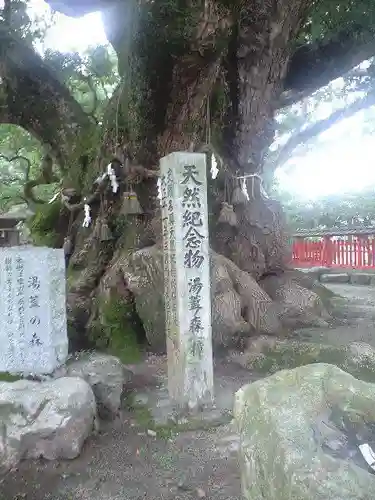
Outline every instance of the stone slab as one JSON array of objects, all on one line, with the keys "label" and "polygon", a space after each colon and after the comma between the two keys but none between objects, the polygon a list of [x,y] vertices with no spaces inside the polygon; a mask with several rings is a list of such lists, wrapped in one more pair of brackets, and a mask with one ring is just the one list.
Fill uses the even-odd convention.
[{"label": "stone slab", "polygon": [[160,165],[161,173],[161,181],[160,186],[163,230],[164,272],[165,304],[168,360],[168,380],[170,396],[177,406],[193,408],[213,401],[213,377],[211,309],[210,264],[209,257],[206,158],[203,153],[181,153],[171,154],[161,159]]},{"label": "stone slab", "polygon": [[28,246],[22,247],[0,248],[0,290],[2,299],[0,305],[0,371],[12,373],[33,374],[38,375],[50,373],[65,362],[68,354],[68,343],[66,319],[66,300],[65,263],[63,250]]},{"label": "stone slab", "polygon": [[350,278],[349,274],[345,273],[333,274],[334,273],[330,274],[322,274],[320,277],[320,281],[323,283],[349,283],[350,279]]},{"label": "stone slab", "polygon": [[373,275],[364,273],[354,273],[356,274],[351,274],[350,279],[350,283],[354,285],[361,285],[368,286],[373,278]]}]

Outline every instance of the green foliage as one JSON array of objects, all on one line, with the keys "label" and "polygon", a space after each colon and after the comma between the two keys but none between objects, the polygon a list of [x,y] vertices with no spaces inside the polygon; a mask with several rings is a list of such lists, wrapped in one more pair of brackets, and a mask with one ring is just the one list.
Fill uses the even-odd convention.
[{"label": "green foliage", "polygon": [[61,204],[60,200],[56,200],[55,202],[42,205],[39,207],[34,215],[28,222],[28,226],[35,245],[42,246],[55,247],[59,236],[56,230],[61,211]]},{"label": "green foliage", "polygon": [[117,241],[118,240],[126,235],[127,231],[127,230],[131,230],[131,225],[129,224],[129,220],[127,216],[125,215],[119,215],[115,220],[115,224],[113,234]]},{"label": "green foliage", "polygon": [[5,22],[10,25],[13,30],[21,34],[23,38],[31,44],[44,39],[47,30],[53,23],[55,18],[54,14],[48,15],[45,13],[42,17],[29,9],[29,3],[25,0],[11,0],[7,3],[10,5],[10,11],[6,9],[6,2],[0,2],[0,20]]},{"label": "green foliage", "polygon": [[298,41],[299,43],[314,42],[318,41],[324,38],[327,42],[336,38],[338,33],[343,32],[358,32],[358,38],[365,29],[373,33],[375,25],[375,3],[371,0],[322,0],[324,1],[314,2],[308,18],[303,27]]},{"label": "green foliage", "polygon": [[73,95],[87,113],[91,115],[98,121],[102,120],[104,112],[110,97],[119,81],[119,77],[117,71],[117,61],[116,56],[113,50],[110,46],[98,46],[87,49],[84,53],[62,53],[47,49],[44,55],[44,59],[59,78],[63,80]]},{"label": "green foliage", "polygon": [[137,339],[137,333],[134,321],[134,312],[132,304],[127,304],[119,298],[114,297],[111,300],[100,305],[100,316],[91,330],[90,335],[90,339],[98,350],[103,350],[119,358],[125,364],[133,363],[140,361],[141,356],[140,349]]},{"label": "green foliage", "polygon": [[14,382],[22,379],[22,377],[18,375],[14,375],[9,373],[10,372],[0,372],[0,382]]},{"label": "green foliage", "polygon": [[[45,52],[44,58],[51,70],[55,72],[58,78],[64,81],[71,92],[87,113],[92,116],[94,120],[100,123],[103,119],[106,108],[114,89],[119,82],[119,78],[116,68],[117,63],[116,56],[112,48],[108,46],[100,46],[90,48],[82,54],[74,53],[65,54],[49,50]],[[9,209],[13,205],[25,201],[23,195],[23,188],[27,178],[31,180],[39,175],[39,168],[44,151],[42,145],[26,131],[13,125],[1,124],[0,129],[0,204],[0,213]],[[67,167],[66,179],[71,185],[80,189],[87,183],[91,183],[95,175],[94,168],[84,174],[79,160],[80,156],[89,152],[89,165],[94,164],[97,158],[102,130],[97,127],[87,133],[81,135],[74,149],[75,153],[71,163]],[[54,194],[56,187],[52,185],[37,186],[34,191],[37,197],[47,201]],[[23,157],[16,160],[8,161],[16,156]],[[28,161],[31,167],[28,170]]]},{"label": "green foliage", "polygon": [[282,203],[287,216],[288,222],[292,230],[303,229],[329,228],[333,227],[342,228],[375,226],[375,189],[370,189],[360,193],[345,193],[334,196],[324,197],[308,202],[296,199],[284,192],[275,193]]},{"label": "green foliage", "polygon": [[0,213],[9,209],[15,204],[24,203],[23,189],[27,176],[31,179],[37,174],[42,154],[41,148],[37,140],[24,130],[17,126],[5,124],[0,124],[0,131]]}]

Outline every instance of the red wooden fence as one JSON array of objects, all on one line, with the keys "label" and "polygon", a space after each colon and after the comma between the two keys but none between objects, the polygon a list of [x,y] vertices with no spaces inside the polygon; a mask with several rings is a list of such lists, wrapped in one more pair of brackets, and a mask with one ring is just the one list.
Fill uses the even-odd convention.
[{"label": "red wooden fence", "polygon": [[313,241],[301,238],[295,238],[293,244],[293,263],[295,267],[313,267],[318,266],[365,269],[375,268],[375,239],[359,238],[353,237],[353,241],[343,240],[335,240],[330,237],[325,237],[318,241]]}]

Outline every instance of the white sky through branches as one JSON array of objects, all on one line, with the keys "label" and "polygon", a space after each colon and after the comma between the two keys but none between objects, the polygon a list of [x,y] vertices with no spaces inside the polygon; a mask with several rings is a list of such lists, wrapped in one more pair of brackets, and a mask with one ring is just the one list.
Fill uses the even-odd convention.
[{"label": "white sky through branches", "polygon": [[[320,136],[315,146],[307,152],[297,153],[277,173],[277,179],[280,188],[291,193],[298,198],[309,199],[314,199],[321,196],[361,190],[373,186],[375,195],[375,181],[374,136],[364,132],[364,111],[339,123]],[[107,43],[101,19],[100,13],[93,13],[81,18],[70,18],[60,14],[56,14],[54,26],[48,30],[43,46],[63,52],[75,51],[82,52],[90,46]],[[31,14],[37,18],[51,16],[51,10],[43,0],[31,0],[29,4]],[[328,115],[330,111],[330,105],[324,102],[318,115]]]},{"label": "white sky through branches", "polygon": [[300,156],[296,154],[276,173],[280,188],[289,192],[299,198],[308,199],[315,199],[322,196],[362,190],[373,186],[375,191],[375,166],[374,149],[375,137],[369,134],[365,134],[363,129],[364,115],[365,111],[340,122],[319,136],[319,142],[308,152]]}]

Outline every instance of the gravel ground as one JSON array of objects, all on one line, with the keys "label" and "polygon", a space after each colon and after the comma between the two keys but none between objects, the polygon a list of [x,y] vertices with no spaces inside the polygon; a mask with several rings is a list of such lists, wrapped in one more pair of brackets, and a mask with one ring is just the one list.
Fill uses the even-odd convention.
[{"label": "gravel ground", "polygon": [[[18,469],[7,474],[0,482],[0,500],[139,500],[143,499],[162,500],[186,500],[200,498],[219,500],[240,500],[240,475],[237,457],[238,440],[230,424],[199,430],[182,432],[168,436],[150,436],[135,413],[125,408],[117,420],[104,424],[99,434],[88,441],[80,457],[76,460],[63,462],[30,461],[21,463]],[[335,313],[341,323],[327,329],[307,329],[296,332],[300,338],[342,344],[360,340],[375,345],[375,288],[340,285],[330,285],[331,289],[344,298],[336,300]],[[230,408],[234,392],[243,385],[255,379],[250,373],[233,364],[221,362],[216,365],[215,377],[216,393]],[[160,383],[160,377],[165,377],[165,358],[152,358],[136,367],[135,390],[151,389]]]}]

